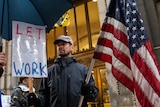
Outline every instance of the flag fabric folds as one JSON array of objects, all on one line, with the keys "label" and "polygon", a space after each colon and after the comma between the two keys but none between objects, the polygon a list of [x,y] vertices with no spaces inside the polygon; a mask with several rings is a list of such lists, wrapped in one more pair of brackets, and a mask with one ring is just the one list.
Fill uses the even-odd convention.
[{"label": "flag fabric folds", "polygon": [[111,0],[108,10],[106,14],[106,18],[102,26],[100,34],[94,54],[93,58],[102,60],[111,65],[111,70],[116,79],[133,92],[135,96],[136,100],[136,106],[139,107],[160,107],[160,77],[159,72],[160,74],[158,63],[152,49],[152,47],[145,29],[144,24],[137,7],[136,4],[135,0]]}]

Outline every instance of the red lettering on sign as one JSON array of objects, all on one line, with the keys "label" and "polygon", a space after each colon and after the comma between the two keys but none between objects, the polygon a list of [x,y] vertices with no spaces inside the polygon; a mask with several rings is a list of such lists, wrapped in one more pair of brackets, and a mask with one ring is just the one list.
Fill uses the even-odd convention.
[{"label": "red lettering on sign", "polygon": [[23,34],[19,32],[19,25],[17,23],[16,28],[16,34]]},{"label": "red lettering on sign", "polygon": [[31,37],[32,37],[32,30],[31,32],[32,28],[31,26],[27,26],[27,30],[26,28],[27,32],[27,35]]},{"label": "red lettering on sign", "polygon": [[16,29],[16,34],[21,35],[32,37],[39,39],[41,39],[41,35],[44,35],[42,34],[44,30],[44,28],[31,26],[30,25],[26,26],[23,25],[23,28],[21,24],[17,23],[16,24],[16,28],[15,31]]},{"label": "red lettering on sign", "polygon": [[40,39],[41,31],[42,30],[44,30],[40,28],[36,28],[38,31],[38,39]]}]

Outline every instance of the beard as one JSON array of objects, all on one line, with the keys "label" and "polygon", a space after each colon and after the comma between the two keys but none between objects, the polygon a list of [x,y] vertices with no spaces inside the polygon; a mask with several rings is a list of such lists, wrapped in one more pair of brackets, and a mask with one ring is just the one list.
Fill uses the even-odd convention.
[{"label": "beard", "polygon": [[63,53],[59,54],[59,56],[64,57],[66,57],[70,55],[70,52],[66,53]]}]

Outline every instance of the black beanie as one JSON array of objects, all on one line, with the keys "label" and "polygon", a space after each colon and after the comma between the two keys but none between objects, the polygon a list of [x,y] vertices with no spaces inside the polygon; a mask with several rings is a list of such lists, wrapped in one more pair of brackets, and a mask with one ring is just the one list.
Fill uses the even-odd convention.
[{"label": "black beanie", "polygon": [[19,80],[21,84],[22,82],[25,78],[28,78],[26,77],[20,77]]}]

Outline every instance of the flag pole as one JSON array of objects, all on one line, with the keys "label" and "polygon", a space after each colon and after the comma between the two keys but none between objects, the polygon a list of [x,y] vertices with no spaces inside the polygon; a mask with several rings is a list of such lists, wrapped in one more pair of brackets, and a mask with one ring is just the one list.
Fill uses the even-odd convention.
[{"label": "flag pole", "polygon": [[[88,84],[91,76],[93,67],[95,62],[95,60],[96,59],[92,58],[90,66],[88,71],[87,76],[85,80],[85,84]],[[81,107],[84,97],[82,94],[79,101],[78,107]]]},{"label": "flag pole", "polygon": [[29,92],[32,93],[33,91],[33,78],[31,77],[29,77]]},{"label": "flag pole", "polygon": [[[31,77],[29,77],[29,93],[32,93],[33,91],[33,78]],[[30,106],[28,107],[34,107],[34,105]]]}]

